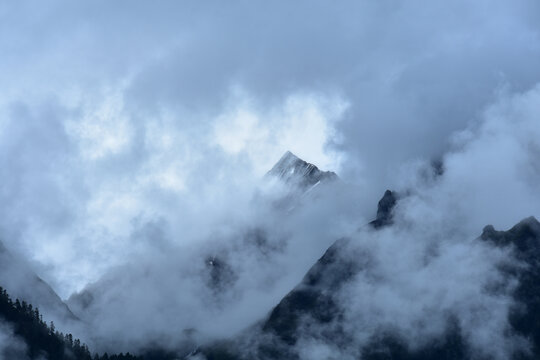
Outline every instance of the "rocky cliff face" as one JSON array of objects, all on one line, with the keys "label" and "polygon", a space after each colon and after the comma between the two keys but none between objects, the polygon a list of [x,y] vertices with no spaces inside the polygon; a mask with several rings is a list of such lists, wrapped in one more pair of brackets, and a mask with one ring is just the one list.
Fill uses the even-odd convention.
[{"label": "rocky cliff face", "polygon": [[386,190],[383,196],[379,202],[377,212],[376,219],[369,223],[375,228],[380,228],[386,225],[390,225],[392,222],[392,213],[393,209],[396,204],[397,200],[397,196],[394,191]]}]

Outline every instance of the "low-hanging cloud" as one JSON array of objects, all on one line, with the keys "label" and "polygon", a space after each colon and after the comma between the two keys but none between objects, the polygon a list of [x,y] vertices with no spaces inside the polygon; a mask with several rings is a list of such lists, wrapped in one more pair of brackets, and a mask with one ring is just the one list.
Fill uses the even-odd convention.
[{"label": "low-hanging cloud", "polygon": [[[102,278],[71,298],[67,304],[89,325],[89,341],[104,350],[119,349],[126,351],[130,349],[143,350],[153,345],[175,348],[223,338],[240,332],[260,319],[290,290],[335,238],[352,230],[358,221],[363,224],[350,195],[341,188],[339,183],[322,185],[301,197],[287,200],[272,186],[260,191],[242,211],[243,216],[236,214],[222,218],[213,225],[213,230],[207,236],[183,245],[174,242],[177,231],[162,223],[143,223],[138,231],[132,235],[132,241],[152,241],[143,246],[144,252],[135,252],[126,264],[112,269]],[[181,234],[185,237],[200,236],[200,232],[192,231]],[[202,220],[191,224],[196,230],[205,224]]]},{"label": "low-hanging cloud", "polygon": [[3,359],[19,359],[24,360],[28,359],[26,351],[27,347],[23,339],[14,334],[13,329],[8,325],[0,322],[0,357]]},{"label": "low-hanging cloud", "polygon": [[[524,1],[393,2],[348,2],[331,6],[323,2],[228,3],[162,2],[158,4],[99,1],[76,5],[56,0],[45,5],[26,2],[0,5],[0,81],[4,89],[0,97],[0,238],[10,250],[35,261],[32,266],[65,298],[96,280],[115,279],[109,304],[126,305],[125,319],[144,324],[147,313],[130,319],[130,307],[138,307],[124,298],[127,290],[147,300],[144,304],[149,310],[169,308],[171,298],[193,311],[194,320],[173,322],[168,311],[155,316],[148,329],[181,331],[191,323],[216,337],[224,333],[197,305],[206,288],[201,285],[206,264],[189,258],[215,253],[216,242],[240,238],[255,227],[265,228],[276,243],[271,257],[259,262],[249,246],[233,245],[227,260],[238,273],[238,282],[244,308],[257,307],[234,325],[237,330],[264,314],[301,276],[333,240],[368,221],[384,188],[396,188],[407,193],[397,214],[406,222],[419,222],[416,229],[469,241],[488,223],[504,229],[526,216],[539,214],[538,84],[540,79],[539,3]],[[260,178],[287,149],[327,170],[337,170],[353,195],[326,196],[292,214],[278,215],[256,201]],[[429,161],[442,159],[444,176],[430,176]],[[144,338],[146,332],[126,334],[125,346]],[[222,313],[224,323],[241,315],[240,308]],[[95,317],[107,319],[108,310],[97,307]],[[267,292],[251,289],[275,280]],[[120,329],[106,328],[104,334],[122,336]],[[413,269],[419,283],[428,278],[420,270]],[[271,268],[281,266],[289,275],[273,274]],[[186,286],[182,293],[171,287],[174,282]],[[448,250],[450,259],[459,254],[459,247]],[[289,239],[286,250],[278,250],[283,238]],[[116,274],[130,274],[122,285]],[[158,293],[167,289],[172,293],[160,300]],[[130,281],[147,277],[137,288]]]}]

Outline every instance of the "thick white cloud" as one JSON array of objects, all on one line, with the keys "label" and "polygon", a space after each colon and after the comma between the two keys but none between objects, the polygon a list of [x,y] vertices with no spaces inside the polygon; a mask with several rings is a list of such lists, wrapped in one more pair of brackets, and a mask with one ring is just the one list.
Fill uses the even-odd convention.
[{"label": "thick white cloud", "polygon": [[306,161],[316,164],[324,169],[330,168],[335,171],[339,171],[339,159],[337,154],[330,154],[324,145],[336,136],[334,128],[345,110],[346,106],[339,98],[329,98],[313,95],[293,95],[286,99],[282,107],[261,111],[241,98],[236,100],[233,104],[234,108],[219,116],[214,122],[214,134],[216,143],[228,153],[234,155],[245,153],[253,163],[254,169],[260,176],[268,171],[283,153],[283,149],[288,149]]},{"label": "thick white cloud", "polygon": [[[67,1],[2,3],[0,9],[0,147],[0,237],[7,247],[34,260],[37,271],[65,297],[115,266],[152,251],[201,243],[218,233],[245,225],[245,214],[253,212],[253,222],[268,214],[254,212],[252,199],[260,177],[287,149],[325,169],[339,170],[340,176],[361,189],[349,199],[328,199],[327,209],[343,216],[339,226],[323,234],[334,235],[373,215],[375,204],[385,188],[408,188],[418,194],[409,198],[403,217],[429,219],[424,226],[458,227],[466,240],[488,222],[505,228],[527,215],[538,215],[538,96],[536,85],[540,82],[540,5],[535,1],[461,1],[399,2],[388,0],[334,3],[308,1],[260,3],[238,1],[233,3],[95,1],[75,4]],[[445,175],[437,180],[418,179],[417,170],[436,157],[444,159]],[[300,275],[311,259],[333,239],[321,237],[293,273]],[[294,220],[317,236],[317,209]]]}]

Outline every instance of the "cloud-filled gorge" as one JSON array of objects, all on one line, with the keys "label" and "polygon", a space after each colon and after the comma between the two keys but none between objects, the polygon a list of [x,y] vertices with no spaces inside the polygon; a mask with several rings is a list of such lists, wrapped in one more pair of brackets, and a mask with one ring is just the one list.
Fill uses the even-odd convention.
[{"label": "cloud-filled gorge", "polygon": [[[333,4],[321,1],[275,2],[66,2],[0,2],[0,285],[11,295],[40,307],[44,319],[78,337],[96,352],[141,354],[158,349],[197,359],[225,359],[223,352],[235,359],[428,359],[438,355],[445,359],[509,359],[540,354],[540,328],[520,318],[540,319],[540,304],[533,302],[537,265],[532,254],[539,254],[540,228],[532,217],[540,218],[540,4],[535,1],[349,1]],[[0,357],[36,359],[11,319],[0,320]],[[396,200],[386,223],[375,226],[377,203],[389,188]]]}]

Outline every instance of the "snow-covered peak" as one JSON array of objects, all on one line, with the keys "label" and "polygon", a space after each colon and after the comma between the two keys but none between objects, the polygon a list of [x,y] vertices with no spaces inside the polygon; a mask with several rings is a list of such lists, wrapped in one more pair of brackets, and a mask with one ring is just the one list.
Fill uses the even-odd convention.
[{"label": "snow-covered peak", "polygon": [[269,176],[275,177],[287,183],[295,184],[303,188],[310,187],[321,182],[335,180],[339,177],[333,172],[320,170],[314,165],[299,158],[288,150],[273,167],[268,173]]}]

